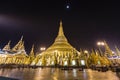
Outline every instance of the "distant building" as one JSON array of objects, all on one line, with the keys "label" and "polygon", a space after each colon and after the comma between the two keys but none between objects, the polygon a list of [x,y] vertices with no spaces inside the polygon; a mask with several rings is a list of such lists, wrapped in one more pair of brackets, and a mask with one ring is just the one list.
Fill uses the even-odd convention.
[{"label": "distant building", "polygon": [[24,64],[26,60],[26,59],[28,56],[26,53],[24,46],[24,42],[22,41],[22,37],[21,39],[11,50],[10,47],[10,40],[7,45],[6,44],[2,50],[0,50],[0,64]]}]

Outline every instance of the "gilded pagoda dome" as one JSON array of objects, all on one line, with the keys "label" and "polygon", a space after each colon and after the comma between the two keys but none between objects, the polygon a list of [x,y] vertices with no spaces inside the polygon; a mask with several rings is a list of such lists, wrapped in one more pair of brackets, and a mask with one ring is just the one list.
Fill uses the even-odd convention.
[{"label": "gilded pagoda dome", "polygon": [[48,52],[53,52],[54,50],[63,51],[72,51],[73,49],[73,48],[68,42],[65,36],[63,31],[62,22],[60,22],[60,25],[58,35],[55,40],[53,44],[45,51]]},{"label": "gilded pagoda dome", "polygon": [[[80,55],[80,52],[78,51],[68,43],[68,41],[64,34],[62,24],[62,20],[60,23],[59,31],[57,36],[54,42],[48,49],[37,55],[36,59],[30,64],[32,65],[43,66],[43,65],[47,66],[52,65],[67,65],[65,66],[72,65],[77,65],[77,61],[74,61],[78,59],[77,57]],[[75,64],[72,64],[73,63]]]},{"label": "gilded pagoda dome", "polygon": [[59,53],[69,53],[73,51],[75,51],[77,54],[78,51],[73,47],[69,44],[67,38],[65,37],[62,25],[62,21],[60,21],[60,25],[58,34],[53,44],[44,52],[42,53],[46,53],[49,54],[53,53],[57,51]]}]

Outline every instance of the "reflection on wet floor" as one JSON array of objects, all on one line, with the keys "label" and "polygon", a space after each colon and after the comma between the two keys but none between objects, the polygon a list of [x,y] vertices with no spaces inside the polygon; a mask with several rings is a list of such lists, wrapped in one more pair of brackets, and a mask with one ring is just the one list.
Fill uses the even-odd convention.
[{"label": "reflection on wet floor", "polygon": [[117,72],[117,73],[110,71],[104,72],[100,72],[89,69],[84,69],[83,71],[79,71],[78,69],[67,70],[63,70],[56,68],[38,68],[34,69],[26,68],[22,69],[22,68],[20,69],[0,69],[0,74],[1,76],[15,78],[21,80],[29,80],[27,79],[32,80],[119,80],[120,76],[120,73]]},{"label": "reflection on wet floor", "polygon": [[116,72],[116,74],[120,79],[120,72]]}]

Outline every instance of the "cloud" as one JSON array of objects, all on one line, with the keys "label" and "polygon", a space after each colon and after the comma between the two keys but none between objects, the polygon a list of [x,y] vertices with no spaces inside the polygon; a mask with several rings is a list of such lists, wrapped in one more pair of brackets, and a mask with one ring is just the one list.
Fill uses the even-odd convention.
[{"label": "cloud", "polygon": [[24,21],[23,21],[19,18],[15,16],[7,15],[0,15],[0,29],[18,29],[23,28],[22,25],[24,25]]}]

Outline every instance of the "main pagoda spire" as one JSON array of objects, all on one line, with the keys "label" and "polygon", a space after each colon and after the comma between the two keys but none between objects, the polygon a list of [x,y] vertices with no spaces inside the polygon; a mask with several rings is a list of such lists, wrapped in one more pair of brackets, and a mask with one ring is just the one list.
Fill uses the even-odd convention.
[{"label": "main pagoda spire", "polygon": [[58,34],[55,40],[55,42],[67,42],[67,40],[64,34],[62,23],[62,21],[60,21],[60,25]]},{"label": "main pagoda spire", "polygon": [[59,29],[58,36],[64,36],[63,28],[62,25],[62,21],[60,21],[60,25]]}]

